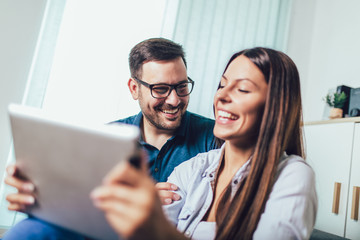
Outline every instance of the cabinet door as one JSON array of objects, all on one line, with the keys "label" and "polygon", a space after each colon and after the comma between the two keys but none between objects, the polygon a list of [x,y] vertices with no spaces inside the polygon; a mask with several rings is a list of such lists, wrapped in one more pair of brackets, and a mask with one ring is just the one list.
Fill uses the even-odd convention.
[{"label": "cabinet door", "polygon": [[[355,207],[359,208],[360,182],[360,123],[356,123],[355,126],[354,138],[353,147],[353,152],[351,170],[349,190],[348,209],[347,219],[346,224],[346,235],[345,233],[346,238],[354,239],[360,239],[360,211]],[[354,220],[354,216],[355,218],[357,213],[357,220]]]},{"label": "cabinet door", "polygon": [[[340,236],[344,236],[346,216],[348,190],[351,159],[352,144],[354,127],[354,123],[333,123],[335,124],[313,125],[305,126],[306,161],[311,165],[315,172],[316,178],[316,186],[318,197],[318,210],[315,228],[327,232]],[[336,182],[341,184],[338,197],[338,213],[333,213],[333,203],[336,202],[336,196],[334,196],[334,187]]]}]

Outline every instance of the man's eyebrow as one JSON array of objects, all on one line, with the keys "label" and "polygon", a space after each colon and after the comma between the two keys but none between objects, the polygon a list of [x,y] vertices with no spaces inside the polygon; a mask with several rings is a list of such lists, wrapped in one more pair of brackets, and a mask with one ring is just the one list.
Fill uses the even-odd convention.
[{"label": "man's eyebrow", "polygon": [[149,84],[152,85],[165,85],[170,86],[177,85],[188,82],[188,79],[184,80],[183,80],[175,84],[161,83],[153,84]]}]

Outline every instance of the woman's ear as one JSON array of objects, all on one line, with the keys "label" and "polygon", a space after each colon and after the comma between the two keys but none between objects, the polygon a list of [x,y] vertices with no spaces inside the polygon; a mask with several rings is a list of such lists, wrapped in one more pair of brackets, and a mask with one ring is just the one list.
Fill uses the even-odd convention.
[{"label": "woman's ear", "polygon": [[139,87],[135,80],[132,78],[131,77],[128,81],[128,86],[131,94],[134,100],[138,100],[139,92]]}]

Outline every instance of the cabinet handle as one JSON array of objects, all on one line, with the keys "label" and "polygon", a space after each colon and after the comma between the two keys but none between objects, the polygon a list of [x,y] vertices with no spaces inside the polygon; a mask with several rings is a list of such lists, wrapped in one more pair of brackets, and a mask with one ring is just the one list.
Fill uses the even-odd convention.
[{"label": "cabinet handle", "polygon": [[360,187],[356,186],[353,186],[353,195],[352,202],[351,219],[358,221],[359,204],[360,188]]},{"label": "cabinet handle", "polygon": [[341,187],[341,183],[337,182],[335,182],[334,185],[334,193],[333,198],[332,213],[338,214],[339,212],[340,193]]}]

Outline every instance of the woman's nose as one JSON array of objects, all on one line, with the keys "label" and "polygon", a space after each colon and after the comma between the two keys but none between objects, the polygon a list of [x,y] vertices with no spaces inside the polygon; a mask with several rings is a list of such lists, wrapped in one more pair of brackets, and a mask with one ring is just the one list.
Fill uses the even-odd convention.
[{"label": "woman's nose", "polygon": [[231,89],[228,87],[222,87],[224,88],[219,88],[215,96],[217,100],[224,102],[229,102],[231,101],[230,92]]}]

